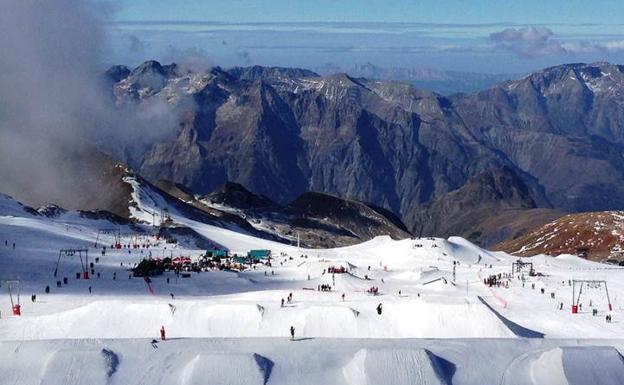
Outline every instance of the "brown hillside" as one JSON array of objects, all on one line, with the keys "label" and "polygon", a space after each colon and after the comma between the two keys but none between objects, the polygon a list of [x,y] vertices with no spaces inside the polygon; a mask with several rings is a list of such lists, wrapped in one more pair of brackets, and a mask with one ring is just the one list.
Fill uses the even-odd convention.
[{"label": "brown hillside", "polygon": [[502,242],[492,248],[492,249],[505,251],[518,256],[529,256],[543,253],[552,255],[567,254],[574,254],[584,256],[591,260],[604,261],[609,259],[623,261],[624,257],[622,246],[624,242],[624,211],[607,211],[603,212],[596,212],[573,214],[566,215],[556,220],[537,228],[518,238]]}]

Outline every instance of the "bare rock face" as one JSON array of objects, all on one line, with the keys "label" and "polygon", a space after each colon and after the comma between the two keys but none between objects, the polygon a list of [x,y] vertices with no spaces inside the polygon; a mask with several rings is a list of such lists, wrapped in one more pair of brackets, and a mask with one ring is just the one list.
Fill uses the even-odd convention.
[{"label": "bare rock face", "polygon": [[239,216],[257,229],[279,236],[284,241],[294,244],[298,242],[303,246],[324,248],[350,245],[365,241],[381,235],[387,235],[395,239],[402,239],[410,237],[410,233],[398,217],[387,210],[359,201],[344,199],[328,194],[313,192],[304,193],[286,205],[280,205],[261,195],[251,192],[239,184],[228,182],[209,194],[198,199],[199,207],[203,206],[210,210],[225,211]]},{"label": "bare rock face", "polygon": [[461,188],[440,196],[411,213],[414,217],[410,218],[411,222],[422,224],[416,230],[415,235],[426,236],[430,235],[443,236],[459,235],[483,245],[488,246],[508,238],[517,236],[530,228],[545,223],[563,215],[555,210],[538,208],[530,188],[509,167],[485,172],[470,180]]},{"label": "bare rock face", "polygon": [[[611,209],[624,206],[624,73],[623,67],[604,63],[565,65],[544,70],[515,81],[505,82],[483,92],[445,97],[404,84],[357,79],[344,74],[321,77],[306,70],[255,67],[224,70],[217,68],[203,74],[183,73],[174,65],[165,66],[148,61],[112,85],[118,105],[158,98],[174,103],[186,98],[193,100],[180,123],[176,138],[155,143],[143,154],[127,162],[150,180],[167,179],[187,186],[196,193],[206,194],[227,181],[239,183],[281,204],[291,201],[306,191],[316,191],[373,203],[398,214],[412,231],[421,228],[420,206],[457,189],[484,172],[505,167],[525,185],[534,207],[551,208],[567,211]],[[111,73],[120,79],[126,72],[119,68]]]}]

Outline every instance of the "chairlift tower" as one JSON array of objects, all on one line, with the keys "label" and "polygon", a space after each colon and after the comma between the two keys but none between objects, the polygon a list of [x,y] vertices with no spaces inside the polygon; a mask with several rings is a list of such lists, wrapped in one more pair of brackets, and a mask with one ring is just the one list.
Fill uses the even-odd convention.
[{"label": "chairlift tower", "polygon": [[61,261],[62,257],[67,257],[72,258],[77,256],[80,260],[82,271],[82,275],[83,279],[89,279],[89,273],[88,268],[89,270],[88,259],[88,249],[60,249],[56,266],[54,272],[54,277],[57,276]]},{"label": "chairlift tower", "polygon": [[528,267],[529,269],[529,275],[532,276],[536,273],[535,272],[532,262],[526,262],[522,261],[519,257],[518,261],[512,262],[512,275],[517,273],[521,273],[524,269]]},{"label": "chairlift tower", "polygon": [[572,280],[572,287],[573,291],[572,306],[571,310],[573,314],[578,313],[580,300],[581,296],[583,293],[583,289],[598,289],[604,286],[609,311],[613,311],[608,291],[607,282],[606,280]]},{"label": "chairlift tower", "polygon": [[20,316],[21,314],[20,293],[21,295],[21,281],[18,279],[8,279],[2,281],[2,285],[6,287],[10,298],[12,314],[15,316]]},{"label": "chairlift tower", "polygon": [[114,239],[114,245],[112,246],[116,247],[119,243],[120,245],[120,239],[121,235],[119,229],[112,228],[108,228],[106,229],[102,229],[98,230],[98,232],[94,246],[96,249],[98,246],[98,242],[100,238],[100,235],[112,235]]}]

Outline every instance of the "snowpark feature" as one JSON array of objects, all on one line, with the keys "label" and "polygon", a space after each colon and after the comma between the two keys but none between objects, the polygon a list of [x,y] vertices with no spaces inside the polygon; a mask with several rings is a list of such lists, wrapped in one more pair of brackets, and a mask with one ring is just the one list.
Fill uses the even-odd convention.
[{"label": "snowpark feature", "polygon": [[[21,316],[11,316],[11,301],[3,286],[0,307],[0,384],[196,384],[200,383],[297,384],[495,384],[624,384],[623,340],[624,324],[619,320],[624,292],[623,269],[588,261],[572,256],[552,257],[541,255],[530,258],[538,275],[511,274],[514,256],[486,251],[459,237],[394,240],[382,236],[358,245],[336,249],[310,250],[256,238],[235,228],[226,229],[185,217],[154,191],[131,177],[126,177],[133,190],[132,215],[144,224],[121,224],[68,212],[50,218],[26,209],[8,197],[0,196],[0,280],[19,280],[22,294]],[[255,248],[272,250],[272,266],[259,264],[244,271],[209,270],[182,278],[169,271],[151,278],[152,295],[142,278],[133,277],[129,269],[143,258],[188,257],[195,260],[206,251],[195,249],[182,242],[173,245],[153,235],[154,214],[166,211],[175,225],[188,227],[213,243],[241,254]],[[608,311],[603,294],[597,287],[584,290],[580,312],[571,315],[572,279],[608,280],[613,311]],[[88,249],[94,272],[87,280],[74,274],[85,269],[77,258],[64,260],[55,279],[54,272],[60,249]],[[148,240],[149,248],[109,248],[119,236],[101,231],[113,228],[127,237],[120,242],[128,244],[133,236]],[[346,266],[346,274],[328,274],[331,266]],[[485,286],[484,277],[497,276],[497,285]],[[166,329],[167,341],[157,341],[161,325]],[[295,327],[295,341],[289,341],[289,327]],[[331,286],[331,291],[318,291],[321,285]],[[605,323],[605,315],[612,315],[614,322]],[[371,294],[369,288],[378,287],[378,295]],[[381,315],[375,310],[380,303],[384,306]],[[280,304],[292,292],[292,301]],[[30,294],[37,295],[28,301],[23,300]]]}]

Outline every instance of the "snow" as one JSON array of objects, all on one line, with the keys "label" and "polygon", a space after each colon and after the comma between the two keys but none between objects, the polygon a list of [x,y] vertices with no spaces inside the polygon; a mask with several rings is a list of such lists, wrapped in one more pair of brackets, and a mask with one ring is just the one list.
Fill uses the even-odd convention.
[{"label": "snow", "polygon": [[[4,287],[0,296],[0,384],[196,384],[200,383],[341,384],[415,383],[432,384],[583,384],[587,383],[624,384],[622,356],[624,325],[620,320],[624,292],[623,269],[589,261],[571,255],[530,257],[539,276],[509,279],[509,287],[485,287],[482,279],[492,274],[509,273],[515,257],[499,252],[489,252],[459,237],[393,240],[385,235],[357,245],[333,249],[300,249],[187,218],[135,177],[125,180],[133,187],[131,216],[145,223],[128,227],[67,212],[53,218],[28,213],[12,200],[0,198],[0,278],[21,278],[22,316],[10,316],[10,299]],[[245,271],[211,271],[191,274],[191,278],[177,278],[171,271],[151,279],[155,294],[150,294],[143,279],[130,277],[127,269],[151,253],[153,257],[200,256],[203,251],[170,244],[151,236],[153,219],[166,208],[172,220],[237,253],[260,248],[271,249],[274,256],[273,267],[260,265]],[[572,316],[570,279],[607,279],[615,322],[606,324],[607,305],[604,289],[589,288],[583,295],[583,311]],[[77,258],[62,257],[59,277],[52,276],[61,248],[89,248],[89,261],[100,258],[93,268],[101,275],[87,280],[74,278],[81,265]],[[110,250],[101,256],[101,245],[113,243],[112,235],[100,235],[98,248],[93,247],[100,228],[119,228],[124,242],[140,235],[151,248]],[[348,274],[327,274],[329,266],[348,266]],[[151,345],[163,325],[170,340]],[[280,301],[292,292],[294,300],[281,308]],[[288,341],[290,325],[295,327],[297,341]],[[332,285],[332,292],[316,291],[320,284]],[[57,288],[56,281],[68,276],[69,283]],[[366,292],[371,286],[379,287],[379,296]],[[591,315],[590,301],[599,312],[597,318]],[[376,313],[377,304],[383,304],[382,315]],[[51,294],[44,294],[45,285],[51,286]],[[38,294],[36,302],[29,301],[32,293]]]}]

